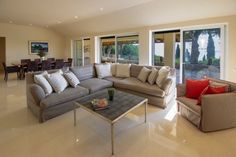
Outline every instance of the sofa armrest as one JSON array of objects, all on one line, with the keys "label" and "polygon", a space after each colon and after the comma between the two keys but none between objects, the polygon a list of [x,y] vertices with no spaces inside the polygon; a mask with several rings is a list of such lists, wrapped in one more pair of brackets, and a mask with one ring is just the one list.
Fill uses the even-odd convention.
[{"label": "sofa armrest", "polygon": [[184,84],[178,84],[177,87],[177,97],[182,97],[186,95],[186,85]]},{"label": "sofa armrest", "polygon": [[47,96],[46,95],[43,89],[39,85],[35,84],[31,84],[29,87],[29,90],[36,104],[39,106],[40,103],[42,99],[43,99]]},{"label": "sofa armrest", "polygon": [[202,98],[202,106],[201,111],[202,109],[201,127],[202,131],[212,131],[225,129],[229,128],[234,127],[236,126],[236,93],[223,93],[225,94],[205,95]]}]

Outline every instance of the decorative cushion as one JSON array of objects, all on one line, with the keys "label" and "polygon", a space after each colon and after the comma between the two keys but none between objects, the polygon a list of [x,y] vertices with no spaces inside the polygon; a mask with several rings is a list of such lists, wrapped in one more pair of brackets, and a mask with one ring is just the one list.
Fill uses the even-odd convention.
[{"label": "decorative cushion", "polygon": [[110,63],[111,67],[111,71],[113,77],[114,75],[115,77],[116,73],[117,64],[120,64],[118,63]]},{"label": "decorative cushion", "polygon": [[166,66],[162,67],[158,72],[158,76],[156,80],[156,84],[160,87],[162,87],[162,83],[167,79],[170,72],[170,68]]},{"label": "decorative cushion", "polygon": [[69,71],[69,72],[64,73],[64,76],[70,85],[75,88],[79,83],[80,85],[80,83],[79,79],[75,76],[75,74]]},{"label": "decorative cushion", "polygon": [[226,86],[221,86],[215,87],[211,86],[207,86],[202,92],[198,99],[198,105],[201,105],[201,99],[203,95],[210,94],[219,94],[227,92],[226,88],[227,90]]},{"label": "decorative cushion", "polygon": [[48,81],[56,93],[60,93],[68,86],[68,82],[66,80],[60,72],[56,72],[56,73],[49,74],[45,76]]},{"label": "decorative cushion", "polygon": [[143,82],[147,82],[146,81],[148,77],[151,72],[151,70],[145,67],[143,67],[139,74],[137,78],[141,81]]},{"label": "decorative cushion", "polygon": [[130,66],[132,65],[128,64],[117,64],[116,67],[117,67],[116,70],[116,77],[130,77]]},{"label": "decorative cushion", "polygon": [[196,99],[198,99],[205,88],[209,86],[209,80],[205,79],[201,80],[193,80],[187,79],[186,82],[186,97]]},{"label": "decorative cushion", "polygon": [[49,74],[45,71],[46,72],[41,73],[43,74],[34,75],[34,82],[43,88],[44,91],[46,96],[52,93],[53,91],[52,87],[51,86],[47,80],[46,81],[45,75]]},{"label": "decorative cushion", "polygon": [[156,68],[152,68],[151,71],[150,75],[148,76],[148,80],[149,84],[153,85],[155,82],[158,76],[158,70]]},{"label": "decorative cushion", "polygon": [[111,69],[111,65],[109,64],[98,64],[96,65],[95,65],[97,76],[97,77],[102,79],[103,78],[107,77],[112,76]]},{"label": "decorative cushion", "polygon": [[214,81],[210,81],[210,86],[213,87],[220,87],[224,86],[225,88],[225,92],[229,92],[230,90],[230,85],[225,83],[216,82]]}]

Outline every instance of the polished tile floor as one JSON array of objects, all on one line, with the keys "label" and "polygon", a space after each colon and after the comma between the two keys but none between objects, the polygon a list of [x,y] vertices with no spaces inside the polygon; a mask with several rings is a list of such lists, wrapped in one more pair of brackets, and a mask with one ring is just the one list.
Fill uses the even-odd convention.
[{"label": "polished tile floor", "polygon": [[[26,106],[25,85],[25,81],[19,80],[15,80],[15,75],[11,75],[7,83],[3,81],[3,76],[0,74],[0,157],[78,157],[107,157],[111,156],[110,135],[110,126],[104,121],[92,115],[81,109],[77,109],[77,126],[73,127],[73,112],[70,112],[39,125],[37,120],[27,108]],[[142,106],[126,116],[115,125],[115,156],[120,157],[236,157],[236,129],[229,130],[211,133],[202,133],[191,124],[176,113],[176,106],[174,101],[167,109],[163,110],[153,106],[148,106],[148,122],[144,124],[144,109]]]}]

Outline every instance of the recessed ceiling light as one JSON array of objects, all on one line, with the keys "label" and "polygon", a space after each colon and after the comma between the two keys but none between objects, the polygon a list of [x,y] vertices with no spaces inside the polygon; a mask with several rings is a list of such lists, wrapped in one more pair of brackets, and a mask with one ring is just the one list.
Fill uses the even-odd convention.
[{"label": "recessed ceiling light", "polygon": [[101,11],[103,11],[105,9],[101,7],[100,10]]},{"label": "recessed ceiling light", "polygon": [[31,26],[32,26],[32,24],[28,24]]},{"label": "recessed ceiling light", "polygon": [[75,19],[78,19],[78,16],[74,16]]},{"label": "recessed ceiling light", "polygon": [[58,24],[63,23],[61,21],[57,21]]},{"label": "recessed ceiling light", "polygon": [[9,21],[9,23],[13,23],[13,21]]}]

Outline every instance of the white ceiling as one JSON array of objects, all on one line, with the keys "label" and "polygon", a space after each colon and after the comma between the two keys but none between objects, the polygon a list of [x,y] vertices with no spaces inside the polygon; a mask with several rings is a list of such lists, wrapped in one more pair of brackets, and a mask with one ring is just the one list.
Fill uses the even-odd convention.
[{"label": "white ceiling", "polygon": [[[32,24],[38,26],[52,26],[58,24],[59,21],[63,23],[69,23],[78,21],[84,19],[105,14],[127,8],[147,2],[151,0],[0,0],[0,21],[5,22],[13,21],[14,23],[23,24]],[[105,9],[102,11],[99,9],[101,8]],[[77,19],[73,18],[77,15]]]},{"label": "white ceiling", "polygon": [[[103,32],[138,27],[168,23],[189,20],[221,16],[232,15],[236,15],[236,0],[0,0],[0,21],[5,22],[13,21],[15,23],[28,25],[31,24],[38,26],[48,26],[66,35],[74,36],[78,34]],[[77,19],[73,18],[78,15]],[[103,11],[99,10],[103,7]],[[63,22],[61,24],[57,21]]]}]

